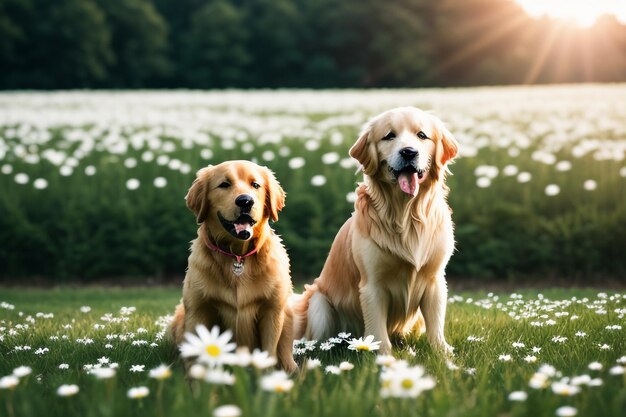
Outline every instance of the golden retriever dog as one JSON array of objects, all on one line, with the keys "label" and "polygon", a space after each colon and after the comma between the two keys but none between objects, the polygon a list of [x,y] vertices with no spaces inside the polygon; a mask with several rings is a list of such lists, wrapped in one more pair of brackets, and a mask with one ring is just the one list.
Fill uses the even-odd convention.
[{"label": "golden retriever dog", "polygon": [[285,201],[285,193],[270,170],[247,161],[230,161],[201,169],[186,196],[186,203],[195,214],[199,225],[197,238],[192,241],[187,271],[184,281],[182,302],[176,309],[171,328],[172,335],[177,344],[182,343],[185,332],[195,332],[195,327],[201,323],[210,329],[216,324],[222,330],[230,329],[238,346],[262,349],[277,358],[280,366],[290,372],[297,368],[292,356],[293,338],[293,319],[288,300],[292,293],[289,258],[280,238],[270,227],[269,220],[276,221]]},{"label": "golden retriever dog", "polygon": [[320,276],[299,296],[295,296],[292,301],[296,310],[296,338],[325,339],[343,331],[373,336],[382,342],[380,348],[382,355],[391,353],[390,335],[404,335],[425,325],[427,337],[432,346],[451,355],[452,349],[445,341],[444,326],[447,298],[445,267],[454,249],[453,226],[450,209],[446,201],[448,189],[445,183],[447,164],[457,155],[458,143],[438,118],[416,108],[404,107],[387,111],[370,120],[349,152],[361,165],[365,180],[356,189],[355,211],[338,232]]}]

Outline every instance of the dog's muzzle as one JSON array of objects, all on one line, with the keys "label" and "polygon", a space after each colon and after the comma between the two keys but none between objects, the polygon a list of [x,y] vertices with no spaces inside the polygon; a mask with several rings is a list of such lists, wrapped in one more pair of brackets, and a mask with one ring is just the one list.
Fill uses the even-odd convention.
[{"label": "dog's muzzle", "polygon": [[411,147],[407,147],[401,149],[398,153],[400,157],[394,158],[394,163],[389,165],[390,170],[403,192],[412,196],[416,196],[420,185],[425,180],[426,169],[419,168],[417,162],[419,154],[417,150]]},{"label": "dog's muzzle", "polygon": [[225,219],[218,211],[218,217],[223,227],[233,236],[238,239],[247,240],[252,237],[253,233],[252,227],[257,223],[248,213],[241,213],[239,217],[232,221]]}]

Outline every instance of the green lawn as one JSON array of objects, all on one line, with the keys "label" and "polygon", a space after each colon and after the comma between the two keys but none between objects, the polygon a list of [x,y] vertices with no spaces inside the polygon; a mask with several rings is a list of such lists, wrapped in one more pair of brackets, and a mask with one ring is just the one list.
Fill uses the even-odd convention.
[{"label": "green lawn", "polygon": [[[349,351],[345,341],[323,352],[318,342],[315,348],[297,356],[299,364],[305,356],[322,360],[321,367],[291,376],[295,383],[290,391],[281,393],[262,391],[259,382],[261,377],[273,371],[236,367],[230,368],[236,379],[235,385],[217,385],[195,381],[191,390],[173,348],[162,335],[158,319],[172,311],[180,296],[179,288],[89,288],[44,290],[0,289],[0,377],[11,374],[18,366],[32,367],[32,374],[21,378],[14,389],[0,389],[0,416],[160,416],[211,415],[216,406],[236,403],[249,416],[316,416],[329,415],[374,416],[554,416],[559,406],[574,406],[580,416],[622,416],[626,406],[625,375],[619,373],[618,362],[626,361],[626,339],[625,335],[626,293],[600,293],[595,290],[545,290],[542,295],[528,290],[517,294],[451,293],[445,334],[457,353],[450,364],[432,351],[424,338],[415,338],[396,348],[395,356],[423,366],[437,385],[416,398],[383,398],[380,394],[381,366],[375,364],[375,353]],[[548,378],[547,389],[529,388],[529,381],[543,363],[555,367],[557,375]],[[83,368],[100,362],[118,363],[116,375],[110,379],[99,380]],[[162,381],[150,378],[147,372],[162,363],[172,366],[173,376]],[[354,369],[335,375],[324,372],[326,367],[343,361],[354,363]],[[77,384],[80,390],[74,397],[60,397],[55,393],[61,384]],[[141,400],[126,398],[129,387],[148,386],[150,394]],[[559,380],[578,392],[570,397],[552,392]],[[507,397],[514,391],[526,391],[529,397],[523,402],[511,402]],[[602,370],[590,370],[587,365],[597,361],[602,365]],[[145,365],[143,372],[130,372],[132,365]],[[536,362],[528,363],[523,359],[530,355],[536,356]],[[89,312],[81,312],[83,306],[92,307]],[[68,364],[70,369],[59,369],[60,364]]]}]

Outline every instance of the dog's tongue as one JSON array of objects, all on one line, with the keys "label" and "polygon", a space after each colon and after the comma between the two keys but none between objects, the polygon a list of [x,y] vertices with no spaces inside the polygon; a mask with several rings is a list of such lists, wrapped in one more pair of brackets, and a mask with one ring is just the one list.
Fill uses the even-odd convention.
[{"label": "dog's tongue", "polygon": [[418,173],[401,173],[398,178],[398,183],[402,191],[414,197],[417,193],[418,187]]},{"label": "dog's tongue", "polygon": [[234,223],[235,231],[238,234],[244,231],[246,231],[251,232],[252,226],[249,224],[251,223]]}]

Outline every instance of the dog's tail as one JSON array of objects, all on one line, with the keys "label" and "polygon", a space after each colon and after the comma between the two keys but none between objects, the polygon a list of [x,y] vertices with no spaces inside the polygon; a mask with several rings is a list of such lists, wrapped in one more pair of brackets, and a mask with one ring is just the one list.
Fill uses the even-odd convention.
[{"label": "dog's tail", "polygon": [[293,294],[290,299],[290,304],[294,313],[294,338],[297,339],[305,338],[309,340],[323,340],[331,337],[334,333],[334,318],[335,312],[326,296],[321,292],[316,284],[305,285],[305,290],[303,294]]}]

